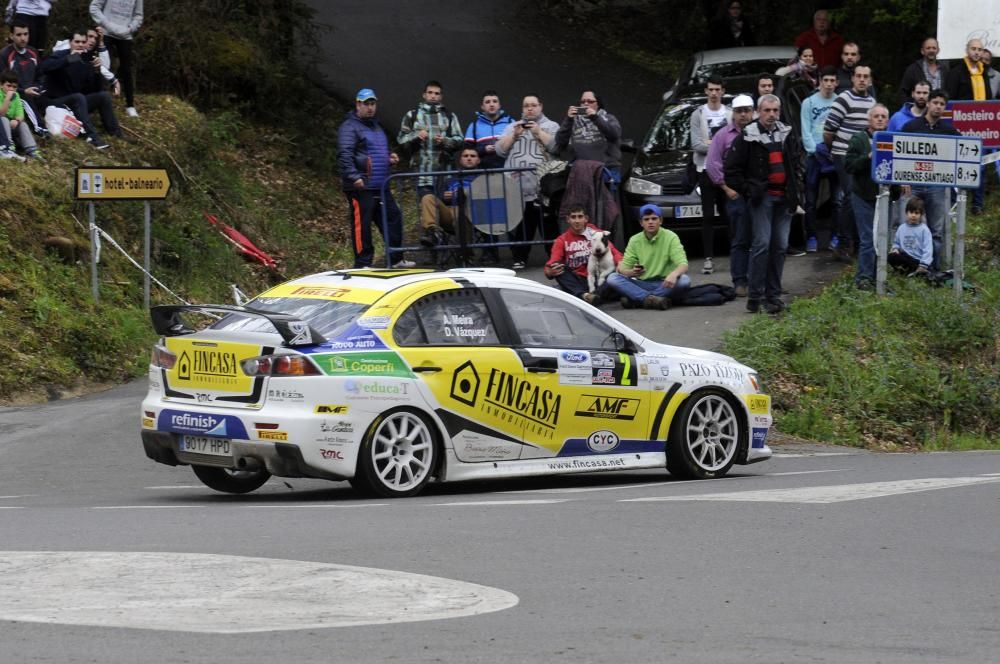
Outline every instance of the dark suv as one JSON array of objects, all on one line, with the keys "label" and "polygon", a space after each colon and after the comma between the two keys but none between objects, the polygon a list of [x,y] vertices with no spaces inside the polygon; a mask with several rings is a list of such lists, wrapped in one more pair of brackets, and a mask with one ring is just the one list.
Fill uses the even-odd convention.
[{"label": "dark suv", "polygon": [[[685,172],[691,151],[689,124],[691,115],[698,106],[705,103],[704,88],[708,77],[718,73],[726,82],[725,104],[729,104],[734,96],[741,93],[753,94],[756,75],[765,72],[774,72],[796,54],[794,47],[778,46],[762,46],[698,52],[686,63],[673,87],[665,95],[663,104],[623,179],[623,208],[626,235],[637,231],[638,209],[646,203],[655,203],[664,210],[664,227],[674,230],[699,229],[702,213],[699,193],[685,185]],[[791,111],[791,115],[782,114],[785,122],[794,117],[793,129],[798,132],[798,103],[792,108],[783,104],[783,111]]]}]

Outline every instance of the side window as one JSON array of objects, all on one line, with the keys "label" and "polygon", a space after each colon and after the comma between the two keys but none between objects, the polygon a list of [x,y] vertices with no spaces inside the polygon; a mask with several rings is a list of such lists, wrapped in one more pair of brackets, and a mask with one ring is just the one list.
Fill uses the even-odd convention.
[{"label": "side window", "polygon": [[437,345],[472,346],[495,345],[499,343],[492,319],[480,292],[476,289],[456,289],[436,293],[423,297],[411,305],[398,319],[393,331],[394,340],[401,345]]},{"label": "side window", "polygon": [[508,310],[514,326],[524,346],[591,349],[614,349],[614,330],[602,321],[595,318],[581,308],[557,298],[539,292],[508,289],[500,289],[500,295]]}]

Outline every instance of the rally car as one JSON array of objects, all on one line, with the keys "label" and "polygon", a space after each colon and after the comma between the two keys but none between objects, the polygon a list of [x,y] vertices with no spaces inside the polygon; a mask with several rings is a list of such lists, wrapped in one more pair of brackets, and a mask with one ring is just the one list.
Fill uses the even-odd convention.
[{"label": "rally car", "polygon": [[771,425],[770,404],[753,370],[724,355],[661,344],[646,338],[599,310],[560,291],[495,268],[446,271],[370,269],[318,273],[274,287],[241,307],[218,305],[157,306],[150,311],[160,341],[152,351],[148,393],[142,404],[141,437],[147,457],[168,465],[190,465],[201,482],[218,491],[241,494],[259,488],[271,475],[346,480],[364,491],[386,497],[414,496],[431,480],[448,481],[663,467],[684,478],[718,478],[734,465],[764,461],[772,455],[765,438]]}]

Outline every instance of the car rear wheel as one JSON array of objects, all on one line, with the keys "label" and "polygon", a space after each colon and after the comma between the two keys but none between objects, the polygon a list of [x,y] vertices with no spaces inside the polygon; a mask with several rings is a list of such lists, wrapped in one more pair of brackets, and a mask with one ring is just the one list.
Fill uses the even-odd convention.
[{"label": "car rear wheel", "polygon": [[437,457],[437,449],[432,427],[423,415],[409,410],[397,410],[382,415],[370,426],[363,442],[359,460],[358,477],[360,488],[365,488],[383,497],[405,497],[417,494],[429,480],[434,470]]},{"label": "car rear wheel", "polygon": [[191,468],[200,481],[210,488],[223,493],[240,494],[252,492],[267,482],[271,475],[268,471],[262,468],[257,470],[240,470],[196,465]]},{"label": "car rear wheel", "polygon": [[741,428],[741,421],[736,408],[728,395],[719,390],[704,390],[694,394],[684,403],[673,425],[667,447],[667,468],[672,475],[686,478],[709,479],[725,476],[733,464],[739,447]]}]

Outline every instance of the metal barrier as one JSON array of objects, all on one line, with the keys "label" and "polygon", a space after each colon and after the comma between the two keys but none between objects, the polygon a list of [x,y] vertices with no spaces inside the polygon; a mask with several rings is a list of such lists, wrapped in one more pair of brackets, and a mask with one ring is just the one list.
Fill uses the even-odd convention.
[{"label": "metal barrier", "polygon": [[[435,226],[442,227],[443,208],[451,209],[453,231],[445,241],[432,247],[408,244],[404,241],[402,246],[391,246],[389,242],[388,211],[385,205],[381,206],[381,227],[385,250],[386,267],[391,267],[391,253],[398,251],[431,251],[439,263],[454,260],[465,267],[472,250],[480,249],[495,260],[500,248],[537,245],[550,242],[555,238],[527,237],[529,227],[522,223],[527,204],[539,205],[539,220],[551,214],[550,224],[555,224],[554,212],[549,212],[538,200],[524,201],[525,189],[537,190],[537,183],[524,183],[522,174],[529,173],[534,177],[535,167],[476,169],[397,173],[390,176],[382,186],[382,200],[389,191],[402,212],[404,233],[410,223],[415,223],[422,233],[426,216],[433,213]],[[440,196],[447,184],[459,178],[464,182],[455,190],[457,202],[445,201]],[[429,194],[435,199],[425,204],[422,199]],[[412,206],[407,205],[411,191],[413,198]],[[424,184],[430,178],[434,186]],[[535,229],[531,226],[532,237]]]}]

